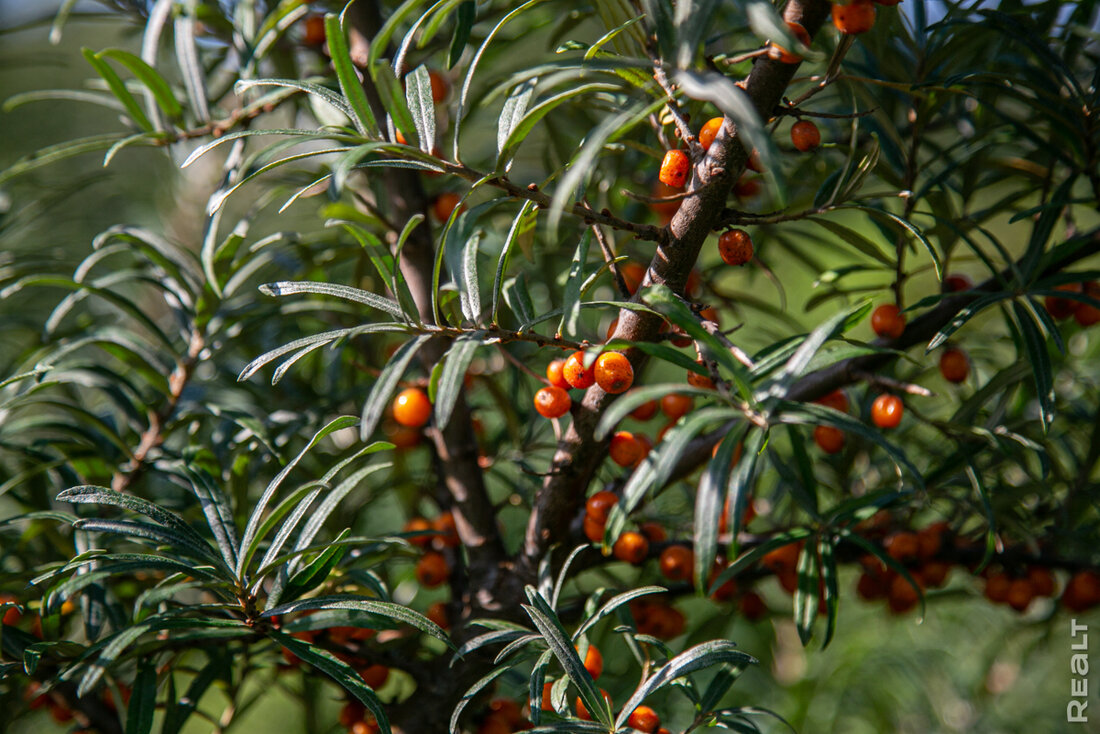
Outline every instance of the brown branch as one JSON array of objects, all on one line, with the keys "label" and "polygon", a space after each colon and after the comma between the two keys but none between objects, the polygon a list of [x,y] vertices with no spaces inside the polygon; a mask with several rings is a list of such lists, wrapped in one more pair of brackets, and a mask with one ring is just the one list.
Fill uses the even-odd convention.
[{"label": "brown branch", "polygon": [[[681,294],[703,243],[718,223],[733,185],[747,164],[748,156],[731,120],[727,119],[705,157],[696,164],[690,195],[682,203],[670,226],[671,240],[659,243],[642,285],[663,284]],[[588,390],[582,402],[574,411],[573,423],[559,444],[548,475],[537,495],[524,543],[523,572],[533,574],[539,560],[555,540],[567,535],[569,524],[584,500],[589,482],[599,464],[605,457],[606,443],[594,440],[594,430],[600,416],[614,398],[595,386]],[[762,57],[758,59],[746,82],[746,91],[759,115],[765,119],[779,103],[798,66]],[[655,339],[663,323],[660,316],[623,309],[620,313],[615,337],[637,342]],[[812,37],[822,26],[832,7],[827,0],[791,0],[783,12],[787,20],[801,22]],[[629,349],[627,353],[638,375],[645,363],[645,355]]]}]

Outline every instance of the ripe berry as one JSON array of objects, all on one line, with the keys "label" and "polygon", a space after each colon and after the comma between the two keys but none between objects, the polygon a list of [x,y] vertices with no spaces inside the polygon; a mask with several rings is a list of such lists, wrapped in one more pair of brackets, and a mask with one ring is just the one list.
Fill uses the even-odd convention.
[{"label": "ripe berry", "polygon": [[633,467],[638,465],[645,456],[647,452],[645,444],[635,435],[627,431],[618,431],[612,437],[609,448],[609,455],[613,462],[622,467]]},{"label": "ripe berry", "polygon": [[[687,370],[687,382],[693,386],[705,389],[716,389],[715,381],[709,376],[701,374],[692,370]],[[701,358],[695,362],[703,367]]]},{"label": "ripe berry", "polygon": [[968,291],[973,287],[973,282],[967,275],[959,273],[960,274],[952,274],[946,277],[943,281],[943,290],[948,293]]},{"label": "ripe berry", "polygon": [[650,419],[657,413],[658,407],[656,400],[650,400],[641,404],[630,413],[631,417],[639,421],[645,421]]},{"label": "ripe berry", "polygon": [[[1090,304],[1081,302],[1076,302],[1076,308],[1074,312],[1074,319],[1081,327],[1088,327],[1100,322],[1100,309]],[[1089,282],[1084,285],[1084,290],[1085,294],[1095,299],[1100,300],[1100,285],[1095,282]]]},{"label": "ripe berry", "polygon": [[583,530],[586,537],[591,543],[601,543],[605,533],[605,523],[598,520],[592,516],[586,514],[583,521]]},{"label": "ripe berry", "polygon": [[744,265],[752,259],[754,252],[753,242],[750,235],[745,230],[734,229],[725,232],[720,235],[718,243],[719,253],[722,259],[727,265],[736,266]]},{"label": "ripe berry", "polygon": [[1033,566],[1028,569],[1027,576],[1036,596],[1048,597],[1053,596],[1055,589],[1055,584],[1054,577],[1050,570],[1046,568],[1038,566]]},{"label": "ripe berry", "polygon": [[916,606],[919,600],[919,592],[905,578],[899,575],[892,580],[888,594],[888,605],[892,612],[900,614],[910,610]]},{"label": "ripe berry", "polygon": [[796,542],[774,549],[763,556],[761,563],[764,567],[776,573],[784,571],[795,571],[799,555],[801,551],[801,544]]},{"label": "ripe berry", "polygon": [[1091,570],[1085,570],[1077,573],[1071,577],[1066,586],[1062,596],[1062,603],[1068,609],[1075,612],[1084,612],[1100,603],[1100,574]]},{"label": "ripe berry", "polygon": [[685,581],[691,578],[694,567],[694,555],[692,550],[684,546],[678,545],[672,545],[663,550],[659,559],[659,568],[662,575],[670,581]]},{"label": "ripe berry", "polygon": [[612,492],[604,490],[596,493],[587,499],[586,504],[586,514],[602,525],[606,523],[612,507],[619,501],[618,497]]},{"label": "ripe berry", "polygon": [[552,386],[564,389],[568,389],[571,387],[564,377],[563,370],[565,360],[561,359],[557,359],[552,361],[547,365],[546,374],[548,380]]},{"label": "ripe berry", "polygon": [[433,602],[428,608],[425,613],[426,617],[441,628],[446,630],[450,628],[449,615],[447,610],[447,606],[445,602]]},{"label": "ripe berry", "polygon": [[919,550],[919,539],[917,533],[906,531],[902,531],[893,534],[887,537],[884,542],[884,546],[888,554],[893,558],[900,561],[905,561],[914,559],[918,556]]},{"label": "ripe berry", "polygon": [[456,547],[460,544],[460,540],[457,529],[453,513],[449,511],[443,513],[432,522],[433,528],[438,532],[435,545],[438,547]]},{"label": "ripe berry", "polygon": [[[650,209],[656,214],[663,225],[667,225],[678,211],[682,201],[678,199],[670,201],[654,201],[649,204]],[[665,199],[680,193],[675,189],[659,181],[655,183],[651,193],[652,199]]]},{"label": "ripe berry", "polygon": [[687,180],[690,168],[690,160],[684,151],[677,149],[673,149],[666,152],[659,171],[659,181],[673,188],[682,188]]},{"label": "ripe berry", "polygon": [[868,31],[873,27],[876,13],[874,6],[870,0],[853,0],[846,4],[834,3],[832,7],[832,17],[835,28],[842,33],[850,35],[857,35]]},{"label": "ripe berry", "polygon": [[691,411],[693,404],[693,400],[691,396],[672,393],[662,397],[660,403],[661,409],[670,420],[674,422]]},{"label": "ripe berry", "polygon": [[648,521],[639,524],[639,531],[652,543],[664,542],[667,538],[667,534],[664,528],[658,522]]},{"label": "ripe berry", "polygon": [[618,352],[603,352],[596,360],[594,366],[594,374],[596,383],[606,392],[613,394],[618,394],[626,391],[633,384],[634,374],[633,368],[626,356]]},{"label": "ripe berry", "polygon": [[589,644],[583,663],[585,668],[593,679],[598,679],[602,673],[604,664],[602,654],[596,646]]},{"label": "ripe berry", "polygon": [[1018,612],[1022,612],[1026,610],[1035,594],[1030,582],[1027,578],[1019,578],[1011,581],[1006,599],[1007,603]]},{"label": "ripe berry", "polygon": [[[420,532],[432,530],[432,523],[426,519],[421,517],[414,517],[407,522],[404,528],[404,532]],[[434,534],[426,534],[415,537],[409,538],[409,542],[413,545],[424,548],[429,547],[434,538]]]},{"label": "ripe berry", "polygon": [[[737,593],[737,583],[736,579],[732,577],[712,592],[711,597],[715,600],[721,602],[726,602],[733,598]],[[708,578],[708,586],[712,586],[717,581],[720,574],[725,570],[726,566],[720,561],[716,560]]]},{"label": "ripe berry", "polygon": [[339,714],[338,720],[341,726],[350,728],[356,721],[360,721],[366,716],[366,710],[365,705],[359,701],[353,699],[345,704],[342,708]]},{"label": "ripe berry", "polygon": [[[796,64],[802,62],[802,57],[778,45],[773,43],[769,49],[768,53],[769,57],[780,61],[786,64]],[[808,31],[800,23],[788,21],[787,25],[793,36],[804,46],[809,47],[812,41]]]},{"label": "ripe berry", "polygon": [[407,388],[399,393],[393,403],[393,411],[394,419],[400,424],[407,427],[418,428],[424,426],[429,420],[432,409],[432,405],[427,396],[423,391],[417,388]]},{"label": "ripe berry", "polygon": [[740,598],[738,602],[738,607],[741,614],[749,621],[756,621],[766,616],[768,612],[768,608],[762,597],[754,591],[746,591]]},{"label": "ripe berry", "polygon": [[904,411],[903,401],[896,395],[882,394],[873,402],[871,415],[873,423],[880,428],[895,428],[900,424]]},{"label": "ripe berry", "polygon": [[618,265],[619,272],[623,279],[631,296],[635,293],[643,281],[646,272],[646,268],[640,264],[635,262],[625,262]]},{"label": "ripe berry", "polygon": [[1011,580],[1008,575],[1002,572],[998,572],[990,575],[986,580],[984,590],[984,594],[991,602],[1000,603],[1007,601],[1011,584]]},{"label": "ripe berry", "polygon": [[372,688],[379,688],[383,686],[388,678],[389,674],[389,668],[383,665],[373,664],[360,669],[359,674],[367,685]]},{"label": "ripe berry", "polygon": [[615,542],[612,550],[615,557],[620,560],[633,564],[638,564],[644,561],[648,554],[649,543],[645,536],[637,532],[629,531],[622,534]]},{"label": "ripe berry", "polygon": [[594,361],[586,370],[584,366],[585,353],[581,351],[576,351],[567,359],[563,368],[563,377],[570,386],[577,389],[587,389],[596,383],[595,365]]},{"label": "ripe berry", "polygon": [[947,381],[954,383],[959,383],[964,382],[969,372],[969,362],[965,352],[956,348],[949,348],[942,353],[939,363],[939,368],[942,375]]},{"label": "ripe berry", "polygon": [[544,683],[541,701],[541,710],[546,711],[553,711],[554,709],[551,701],[551,697],[553,682],[549,681]]},{"label": "ripe berry", "polygon": [[459,207],[459,213],[465,210],[465,205],[460,206],[461,196],[452,192],[443,192],[436,197],[432,204],[432,211],[436,219],[441,222],[446,222],[456,207]]},{"label": "ripe berry", "polygon": [[[590,721],[593,719],[585,707],[582,699],[578,696],[575,702],[577,717],[583,720]],[[598,689],[609,706],[611,705],[611,697],[604,689]]]},{"label": "ripe berry", "polygon": [[451,85],[448,79],[442,74],[432,69],[429,73],[429,77],[433,102],[437,104],[441,103],[445,101],[450,91]]},{"label": "ripe berry", "polygon": [[806,152],[818,148],[821,142],[821,137],[820,132],[816,124],[808,120],[800,120],[793,125],[791,129],[791,137],[792,143],[796,149],[802,152]]},{"label": "ripe berry", "polygon": [[303,28],[303,43],[308,46],[318,47],[324,44],[326,37],[323,15],[317,14],[308,16],[304,21]]},{"label": "ripe berry", "polygon": [[627,720],[627,725],[646,734],[654,734],[660,725],[660,718],[656,712],[650,707],[645,705],[641,705],[633,711]]},{"label": "ripe berry", "polygon": [[900,309],[895,304],[882,304],[873,311],[871,318],[871,325],[873,330],[878,336],[886,338],[897,339],[903,334],[906,323],[906,317],[900,313]]},{"label": "ripe berry", "polygon": [[434,588],[445,582],[449,576],[450,568],[445,558],[441,553],[434,551],[428,551],[418,562],[415,570],[416,576],[420,584],[428,588]]},{"label": "ripe berry", "polygon": [[349,729],[349,734],[379,734],[381,730],[372,714],[367,714],[365,719],[355,722]]},{"label": "ripe berry", "polygon": [[733,187],[733,192],[736,197],[741,200],[745,200],[753,198],[759,193],[760,187],[756,178],[751,178],[744,174]]},{"label": "ripe berry", "polygon": [[698,135],[698,140],[704,151],[707,151],[715,139],[725,119],[721,117],[716,117],[708,120],[702,127]]},{"label": "ripe berry", "polygon": [[821,405],[832,408],[840,412],[847,412],[849,408],[849,402],[845,392],[841,389],[837,389],[813,402]]},{"label": "ripe berry", "polygon": [[571,399],[566,390],[555,386],[546,386],[537,391],[534,397],[534,404],[537,412],[545,418],[558,418],[568,413],[571,407]]},{"label": "ripe berry", "polygon": [[813,432],[813,438],[818,447],[828,454],[835,454],[839,452],[843,449],[845,441],[845,435],[842,430],[832,426],[818,425]]},{"label": "ripe berry", "polygon": [[940,561],[929,561],[922,565],[918,571],[919,580],[925,588],[938,588],[942,587],[950,570],[950,564]]}]

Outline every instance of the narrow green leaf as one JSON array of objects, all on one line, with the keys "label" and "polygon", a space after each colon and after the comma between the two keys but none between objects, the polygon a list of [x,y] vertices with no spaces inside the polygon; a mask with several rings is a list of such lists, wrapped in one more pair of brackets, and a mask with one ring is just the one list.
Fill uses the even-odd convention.
[{"label": "narrow green leaf", "polygon": [[820,570],[818,560],[817,543],[806,543],[801,551],[797,567],[797,585],[794,597],[794,618],[800,639],[804,647],[808,644],[813,632],[813,624],[817,616],[819,605],[819,596]]},{"label": "narrow green leaf", "polygon": [[499,306],[503,285],[503,280],[513,247],[521,235],[529,231],[533,228],[537,215],[537,211],[533,202],[526,201],[514,219],[507,235],[498,260],[493,286],[492,303],[492,323],[496,325],[499,321]]},{"label": "narrow green leaf", "polygon": [[458,5],[456,22],[448,55],[447,68],[453,68],[460,60],[467,44],[473,27],[476,21],[477,11],[477,3],[473,0],[465,0]]},{"label": "narrow green leaf", "polygon": [[151,731],[156,704],[157,673],[154,665],[151,660],[146,660],[139,664],[138,671],[131,692],[130,700],[127,704],[125,734],[147,734]]},{"label": "narrow green leaf", "polygon": [[303,294],[314,294],[331,296],[350,301],[360,303],[385,312],[399,319],[403,319],[404,315],[400,305],[388,298],[366,291],[348,286],[323,282],[305,281],[281,281],[262,285],[258,289],[266,295],[274,297]]},{"label": "narrow green leaf", "polygon": [[341,90],[352,112],[351,118],[357,129],[363,136],[378,137],[378,126],[358,77],[351,59],[343,26],[343,13],[339,16],[328,12],[323,19],[329,51]]},{"label": "narrow green leaf", "polygon": [[430,155],[435,146],[436,130],[435,112],[429,72],[426,66],[421,65],[405,77],[407,105],[412,117],[418,136],[421,150]]},{"label": "narrow green leaf", "polygon": [[137,101],[127,88],[122,80],[109,64],[101,59],[94,51],[85,47],[80,50],[86,60],[106,82],[111,91],[125,107],[128,116],[141,128],[146,132],[154,132],[154,127]]},{"label": "narrow green leaf", "polygon": [[199,58],[195,37],[196,21],[191,12],[192,6],[186,4],[177,8],[174,24],[174,42],[178,67],[180,71],[191,110],[198,123],[202,124],[211,119],[206,86],[206,72]]},{"label": "narrow green leaf", "polygon": [[435,425],[441,430],[447,426],[452,415],[455,404],[462,392],[466,373],[477,349],[481,346],[485,333],[480,331],[457,338],[444,357],[443,366],[434,400]]},{"label": "narrow green leaf", "polygon": [[139,57],[122,49],[110,48],[96,53],[97,58],[110,58],[122,64],[150,90],[160,108],[171,118],[175,119],[182,115],[182,107],[174,95],[168,82],[152,67]]},{"label": "narrow green leaf", "polygon": [[502,665],[492,670],[468,688],[454,708],[452,712],[449,724],[449,731],[453,734],[460,734],[459,720],[467,705],[483,690],[498,677],[510,670],[510,666]]},{"label": "narrow green leaf", "polygon": [[477,258],[482,234],[479,230],[469,237],[463,246],[462,257],[462,271],[460,277],[455,279],[460,285],[460,304],[463,315],[471,322],[476,325],[480,322],[482,308],[477,267]]},{"label": "narrow green leaf", "polygon": [[1053,370],[1047,346],[1039,327],[1021,304],[1013,300],[1012,306],[1015,318],[1019,324],[1028,358],[1034,378],[1037,396],[1039,403],[1042,426],[1045,434],[1053,419],[1055,399],[1053,381]]},{"label": "narrow green leaf", "polygon": [[590,228],[586,228],[575,252],[568,273],[563,296],[562,307],[562,316],[557,333],[572,337],[577,335],[577,329],[580,311],[580,290],[585,263],[587,259],[589,246],[592,238],[592,232]]},{"label": "narrow green leaf", "polygon": [[262,617],[267,618],[274,616],[306,611],[343,610],[355,611],[389,619],[414,627],[446,643],[453,651],[457,649],[444,630],[420,613],[405,606],[390,602],[365,599],[360,596],[344,595],[333,595],[317,597],[284,603],[263,612]]}]

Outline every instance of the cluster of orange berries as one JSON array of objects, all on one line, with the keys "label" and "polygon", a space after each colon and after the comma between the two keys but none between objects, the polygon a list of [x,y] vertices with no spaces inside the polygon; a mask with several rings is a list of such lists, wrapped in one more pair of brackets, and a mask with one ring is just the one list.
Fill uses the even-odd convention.
[{"label": "cluster of orange berries", "polygon": [[[948,530],[948,523],[938,522],[916,531],[903,530],[886,535],[883,540],[883,546],[889,556],[905,566],[920,589],[939,588],[943,586],[950,570],[950,563],[939,558]],[[865,555],[860,561],[863,571],[857,583],[857,594],[866,600],[886,599],[891,611],[901,614],[914,608],[919,600],[918,590],[903,576],[888,567],[872,555]],[[881,534],[886,516],[882,516],[877,527],[870,527],[869,535],[876,536]]]},{"label": "cluster of orange berries", "polygon": [[537,413],[548,418],[558,418],[564,416],[571,408],[572,400],[567,390],[571,388],[584,389],[597,385],[606,392],[613,394],[625,392],[633,384],[634,376],[633,368],[628,358],[620,352],[603,352],[585,367],[585,352],[577,351],[564,360],[553,360],[547,367],[546,374],[549,385],[537,391],[534,398],[534,403]]},{"label": "cluster of orange berries", "polygon": [[338,720],[341,726],[345,727],[350,734],[378,734],[381,730],[373,714],[367,712],[365,705],[355,698],[347,702],[340,711]]}]

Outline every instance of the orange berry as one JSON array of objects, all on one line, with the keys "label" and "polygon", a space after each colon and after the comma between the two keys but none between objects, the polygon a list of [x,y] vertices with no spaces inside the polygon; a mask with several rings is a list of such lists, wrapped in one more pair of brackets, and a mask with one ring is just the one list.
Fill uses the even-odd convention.
[{"label": "orange berry", "polygon": [[604,352],[599,355],[594,364],[594,374],[596,383],[606,392],[613,394],[619,394],[626,391],[633,384],[634,374],[633,368],[626,356],[618,352]]},{"label": "orange berry", "polygon": [[[1047,296],[1044,300],[1045,307],[1053,318],[1057,320],[1063,320],[1075,314],[1080,305],[1079,301],[1052,296]],[[1068,283],[1057,286],[1055,290],[1077,293],[1083,292],[1082,283]]]},{"label": "orange berry", "polygon": [[367,714],[365,719],[355,722],[349,729],[349,734],[379,734],[381,730],[372,714]]},{"label": "orange berry", "polygon": [[678,545],[672,545],[663,550],[659,559],[659,568],[662,575],[669,580],[674,582],[689,580],[694,572],[694,555],[692,550],[684,546]]},{"label": "orange berry", "polygon": [[834,3],[832,7],[832,17],[834,25],[841,33],[852,35],[860,34],[868,31],[873,27],[876,13],[874,6],[869,0],[853,0],[846,4]]},{"label": "orange berry", "polygon": [[674,422],[691,411],[693,404],[693,400],[691,396],[671,393],[662,397],[660,403],[661,409],[670,420]]},{"label": "orange berry", "polygon": [[893,558],[900,561],[905,561],[914,559],[918,556],[920,548],[920,543],[917,533],[906,531],[900,531],[892,534],[885,539],[884,546],[888,554]]},{"label": "orange berry", "polygon": [[871,415],[873,423],[880,428],[895,428],[900,424],[904,411],[903,401],[896,395],[884,394],[877,397],[872,406],[872,411]]},{"label": "orange berry", "polygon": [[940,357],[939,368],[942,375],[947,381],[954,383],[959,383],[964,382],[969,372],[969,362],[966,353],[960,349],[951,348],[944,351]]},{"label": "orange berry", "polygon": [[766,616],[768,612],[768,608],[765,602],[761,596],[755,592],[751,591],[746,591],[740,598],[738,602],[738,608],[742,615],[749,621],[756,621]]},{"label": "orange berry", "polygon": [[647,454],[645,444],[633,434],[627,431],[618,431],[612,437],[609,448],[609,455],[613,462],[622,467],[633,467],[638,465]]},{"label": "orange berry", "polygon": [[820,132],[816,124],[808,120],[801,120],[793,124],[791,131],[791,137],[792,143],[796,149],[802,152],[807,152],[820,146],[821,140]]},{"label": "orange berry", "polygon": [[641,705],[633,711],[627,720],[627,725],[632,728],[648,734],[654,734],[660,725],[660,718],[654,710],[648,706]]},{"label": "orange berry", "polygon": [[[693,386],[705,389],[716,389],[715,381],[710,377],[691,370],[687,370],[687,383]],[[697,360],[697,364],[703,366],[702,360]]]},{"label": "orange berry", "polygon": [[966,291],[971,289],[974,285],[970,277],[964,274],[958,273],[949,275],[943,280],[943,291],[949,293]]},{"label": "orange berry", "polygon": [[619,320],[617,316],[609,325],[605,337],[605,342],[609,342],[612,340],[616,330],[618,326]]},{"label": "orange berry", "polygon": [[906,323],[906,317],[900,313],[899,308],[893,304],[882,304],[873,311],[871,318],[871,325],[873,330],[878,336],[886,338],[897,339],[903,334]]},{"label": "orange berry", "polygon": [[1018,612],[1022,612],[1026,610],[1035,595],[1030,582],[1027,578],[1019,578],[1011,581],[1009,585],[1006,601],[1012,608]]},{"label": "orange berry", "polygon": [[615,557],[622,561],[637,565],[643,562],[648,555],[649,543],[645,536],[637,532],[629,531],[622,534],[615,542],[612,550]]},{"label": "orange berry", "polygon": [[663,225],[667,225],[676,214],[682,202],[679,198],[671,201],[663,200],[681,193],[676,189],[658,181],[655,183],[651,192],[651,198],[658,200],[649,203],[649,207],[658,217]]},{"label": "orange berry", "polygon": [[641,404],[630,413],[631,417],[640,421],[645,421],[650,419],[657,413],[658,405],[656,400],[650,400]]},{"label": "orange berry", "polygon": [[585,352],[576,351],[567,359],[563,368],[563,376],[570,386],[577,389],[587,389],[596,383],[595,362],[585,370],[584,363]]},{"label": "orange berry", "polygon": [[447,604],[444,602],[434,602],[428,608],[425,613],[426,617],[441,628],[446,630],[450,628],[449,615],[447,609]]},{"label": "orange berry", "polygon": [[605,523],[598,520],[591,515],[586,514],[583,521],[583,530],[586,537],[591,543],[601,543],[605,533]]},{"label": "orange berry", "polygon": [[[1092,305],[1081,302],[1075,302],[1074,319],[1081,327],[1088,327],[1100,322],[1100,309]],[[1090,282],[1085,284],[1084,289],[1085,294],[1095,299],[1100,299],[1100,285],[1095,282]]]},{"label": "orange berry", "polygon": [[303,24],[303,43],[308,46],[318,47],[324,45],[326,38],[323,15],[317,14],[313,14],[304,19]]},{"label": "orange berry", "polygon": [[[14,607],[8,607],[4,612],[1,620],[4,625],[13,626],[17,625],[23,616],[18,609]],[[18,603],[18,599],[14,595],[8,594],[0,594],[0,603]]]},{"label": "orange berry", "polygon": [[571,407],[571,398],[565,389],[555,386],[548,386],[538,390],[534,397],[534,404],[537,412],[545,418],[558,418],[568,413]]},{"label": "orange berry", "polygon": [[985,583],[984,592],[985,597],[995,603],[1002,603],[1007,601],[1011,584],[1011,580],[1004,572],[998,572],[988,576]]},{"label": "orange berry", "polygon": [[815,403],[832,408],[840,412],[847,412],[849,408],[849,402],[845,392],[841,389],[838,389],[814,401]]},{"label": "orange berry", "polygon": [[887,599],[889,608],[895,613],[903,613],[912,609],[919,603],[919,595],[917,590],[903,577],[899,575],[894,578],[891,583]]},{"label": "orange berry", "polygon": [[541,701],[541,710],[546,711],[553,711],[554,709],[551,702],[551,695],[553,683],[554,682],[550,681],[544,683]]},{"label": "orange berry", "polygon": [[375,664],[364,667],[358,671],[368,687],[375,688],[379,688],[383,686],[387,680],[390,672],[388,667],[378,664]]},{"label": "orange berry", "polygon": [[652,543],[664,542],[667,538],[667,534],[663,526],[656,522],[650,521],[639,524],[639,531]]},{"label": "orange berry", "polygon": [[707,151],[715,139],[724,121],[724,117],[716,117],[708,120],[702,127],[698,135],[698,140],[704,151]]},{"label": "orange berry", "polygon": [[690,160],[684,151],[677,149],[673,149],[666,152],[659,170],[659,182],[675,188],[682,188],[687,180],[690,168]]},{"label": "orange berry", "polygon": [[437,546],[448,547],[456,547],[460,544],[460,540],[457,530],[453,513],[449,511],[443,513],[433,521],[433,527],[438,533],[436,540],[438,541]]},{"label": "orange berry", "polygon": [[345,704],[340,711],[338,719],[341,726],[349,728],[357,721],[362,720],[366,714],[366,710],[365,705],[356,699],[353,699]]},{"label": "orange berry", "polygon": [[[738,588],[736,578],[730,578],[720,586],[712,592],[711,597],[717,601],[722,602],[728,601],[736,595]],[[713,585],[717,580],[721,572],[725,570],[725,565],[717,559],[708,578],[708,585]]]},{"label": "orange berry", "polygon": [[436,197],[432,204],[432,212],[438,221],[443,222],[447,221],[456,207],[459,207],[459,213],[465,211],[465,205],[460,206],[461,196],[452,192],[443,192]]},{"label": "orange berry", "polygon": [[821,450],[828,454],[835,454],[839,452],[843,449],[845,442],[845,434],[842,430],[832,426],[819,425],[814,428],[813,435],[814,441]]},{"label": "orange berry", "polygon": [[922,585],[927,588],[938,588],[943,585],[950,570],[950,564],[940,561],[928,561],[921,566],[917,574]]},{"label": "orange berry", "polygon": [[754,247],[751,237],[744,229],[734,229],[721,233],[718,242],[719,253],[722,259],[727,265],[736,266],[744,265],[752,259],[754,252]]},{"label": "orange berry", "polygon": [[884,598],[888,593],[890,579],[883,575],[864,571],[861,575],[857,584],[857,592],[860,597],[868,601]]},{"label": "orange berry", "polygon": [[[795,53],[791,52],[777,44],[771,43],[768,53],[769,57],[780,61],[786,64],[796,64],[802,62],[802,57]],[[812,40],[807,30],[800,23],[788,21],[787,24],[793,36],[803,45],[809,47],[811,44]]]},{"label": "orange berry", "polygon": [[646,268],[640,264],[635,262],[627,262],[618,264],[619,272],[623,279],[629,292],[633,295],[642,283],[646,272]]},{"label": "orange berry", "polygon": [[593,679],[598,679],[602,673],[604,665],[602,655],[599,650],[595,645],[589,644],[583,663],[585,668]]},{"label": "orange berry", "polygon": [[1085,570],[1074,574],[1067,583],[1062,596],[1062,603],[1068,609],[1075,612],[1084,612],[1100,603],[1100,574],[1092,570]]},{"label": "orange berry", "polygon": [[795,542],[772,550],[765,554],[761,560],[761,564],[766,568],[776,573],[783,571],[792,571],[796,569],[799,555],[801,551],[801,543]]},{"label": "orange berry", "polygon": [[421,432],[419,428],[404,426],[387,421],[383,426],[383,430],[387,440],[394,445],[395,449],[400,450],[407,450],[413,448],[418,445],[421,439]]},{"label": "orange berry", "polygon": [[427,396],[423,391],[417,388],[407,388],[398,394],[393,403],[393,414],[396,421],[403,426],[414,428],[420,428],[428,422],[432,411],[432,405]]},{"label": "orange berry", "polygon": [[449,577],[450,569],[445,557],[441,553],[434,551],[427,551],[418,562],[415,569],[416,577],[421,584],[428,588],[434,588],[444,583]]},{"label": "orange berry", "polygon": [[449,81],[442,73],[433,70],[429,70],[429,77],[433,102],[437,104],[441,103],[445,101],[450,91],[451,85]]},{"label": "orange berry", "polygon": [[750,178],[746,176],[742,176],[735,185],[733,189],[734,195],[739,199],[743,200],[755,197],[759,192],[760,187],[758,181],[754,178]]},{"label": "orange berry", "polygon": [[[577,717],[583,720],[591,721],[592,719],[591,715],[585,707],[582,699],[578,696],[575,702]],[[599,689],[605,701],[607,701],[610,706],[611,703],[611,697],[605,690]]]},{"label": "orange berry", "polygon": [[511,699],[499,698],[491,701],[489,705],[490,715],[501,719],[513,727],[518,727],[523,724],[524,719],[520,705]]},{"label": "orange berry", "polygon": [[555,359],[548,364],[546,370],[546,375],[550,385],[564,389],[569,389],[571,385],[564,379],[563,369],[566,360],[560,359]]},{"label": "orange berry", "polygon": [[[404,532],[420,532],[432,530],[432,523],[426,519],[421,517],[414,517],[407,522],[404,528]],[[430,546],[435,536],[426,534],[408,539],[411,544],[419,547],[426,548]]]},{"label": "orange berry", "polygon": [[1027,577],[1031,584],[1036,596],[1048,597],[1053,596],[1055,589],[1055,582],[1054,577],[1050,570],[1046,568],[1038,566],[1031,566],[1028,570]]},{"label": "orange berry", "polygon": [[586,514],[602,525],[606,523],[612,507],[620,500],[613,492],[604,490],[596,493],[586,500]]}]

